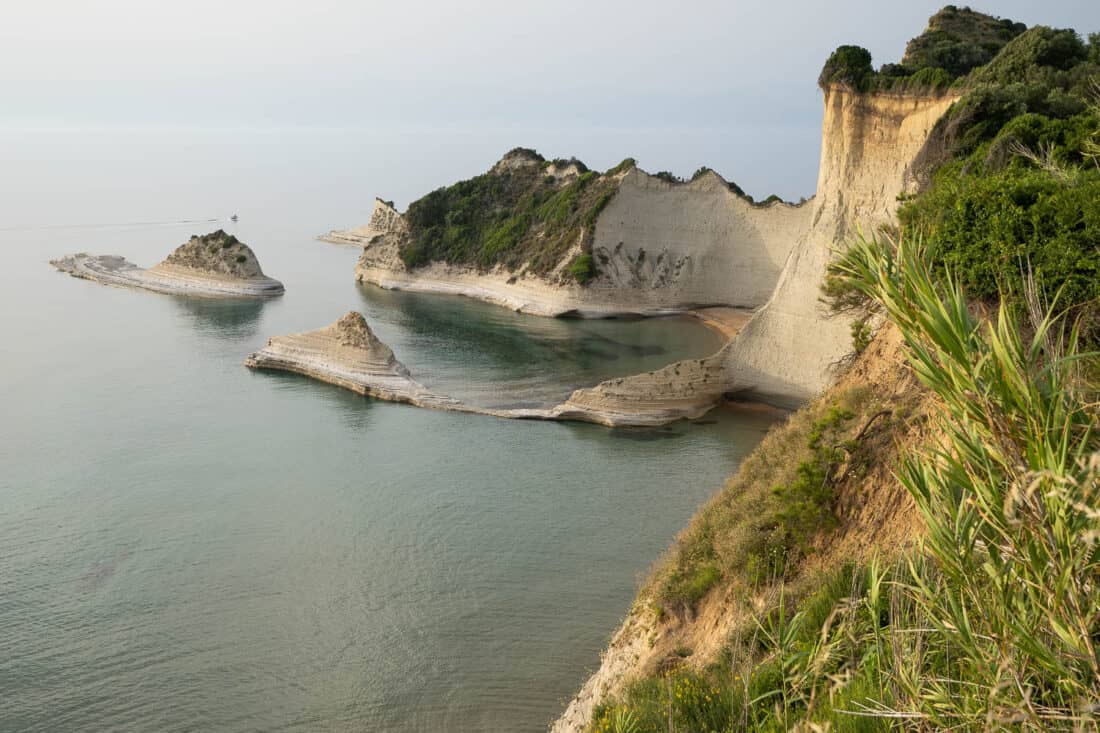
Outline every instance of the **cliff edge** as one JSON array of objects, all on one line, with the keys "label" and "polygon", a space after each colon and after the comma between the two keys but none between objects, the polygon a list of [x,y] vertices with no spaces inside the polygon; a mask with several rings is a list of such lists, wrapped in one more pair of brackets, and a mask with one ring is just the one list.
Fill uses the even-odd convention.
[{"label": "cliff edge", "polygon": [[727,395],[737,395],[793,407],[818,394],[835,380],[835,367],[851,350],[850,321],[833,316],[820,301],[820,287],[834,248],[860,229],[870,231],[893,222],[899,195],[913,189],[917,179],[914,162],[937,121],[955,101],[956,95],[862,94],[836,85],[825,89],[822,153],[817,190],[805,231],[800,233],[784,264],[773,293],[748,323],[720,352],[706,359],[675,363],[654,372],[613,380],[574,393],[567,404],[579,414],[594,412],[636,416],[637,420],[676,416],[689,419],[706,411]]}]

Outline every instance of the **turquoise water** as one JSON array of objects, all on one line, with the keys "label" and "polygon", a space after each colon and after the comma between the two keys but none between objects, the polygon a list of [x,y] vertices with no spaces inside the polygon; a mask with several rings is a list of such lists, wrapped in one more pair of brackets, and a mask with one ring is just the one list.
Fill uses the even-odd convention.
[{"label": "turquoise water", "polygon": [[[628,607],[640,575],[764,433],[772,415],[725,412],[655,431],[614,431],[591,425],[504,421],[375,402],[293,375],[249,372],[241,360],[272,335],[315,328],[357,308],[424,384],[484,404],[542,403],[563,398],[573,387],[713,351],[718,337],[692,321],[599,322],[538,319],[460,298],[391,293],[353,283],[354,250],[314,242],[312,235],[333,225],[330,209],[348,183],[339,177],[323,182],[271,163],[272,148],[242,141],[232,148],[145,142],[140,156],[118,139],[89,151],[75,140],[23,143],[18,194],[0,229],[0,333],[0,731],[542,730],[598,662],[598,654]],[[106,287],[56,274],[47,259],[79,250],[122,254],[146,266],[210,224],[158,225],[174,200],[185,218],[214,209],[197,183],[179,179],[196,156],[222,161],[207,174],[223,188],[232,172],[242,177],[237,235],[254,247],[266,272],[287,284],[286,297],[263,303],[213,303]],[[37,149],[82,153],[35,157]]]}]

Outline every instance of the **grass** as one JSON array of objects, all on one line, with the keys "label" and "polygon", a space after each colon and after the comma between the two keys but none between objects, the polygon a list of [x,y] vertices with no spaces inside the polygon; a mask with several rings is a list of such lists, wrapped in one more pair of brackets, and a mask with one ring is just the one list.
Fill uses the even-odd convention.
[{"label": "grass", "polygon": [[900,659],[889,673],[901,693],[894,707],[938,725],[975,729],[1008,723],[1034,731],[1094,724],[1100,697],[1100,656],[1094,642],[1100,635],[1100,510],[1100,459],[1094,391],[1082,381],[1078,363],[1095,356],[1079,353],[1076,332],[1033,298],[1026,323],[1003,305],[989,322],[972,316],[959,283],[948,274],[941,286],[926,250],[919,243],[863,241],[857,242],[833,267],[897,323],[907,340],[910,361],[919,378],[941,401],[938,423],[947,440],[943,447],[930,446],[905,461],[898,477],[920,509],[928,530],[921,557],[911,563],[905,580],[915,619],[926,632],[921,657]]},{"label": "grass", "polygon": [[585,252],[578,255],[571,263],[567,269],[567,271],[579,284],[584,285],[594,278],[598,275],[598,270],[594,259],[590,253]]},{"label": "grass", "polygon": [[[953,85],[963,96],[937,128],[921,162],[935,173],[926,192],[904,203],[899,240],[858,239],[832,265],[824,293],[836,310],[860,314],[852,333],[856,351],[873,347],[867,316],[880,316],[902,335],[908,366],[922,385],[888,399],[878,383],[837,388],[770,433],[722,493],[700,511],[641,592],[667,617],[714,597],[754,612],[738,625],[719,660],[670,658],[599,709],[594,726],[626,717],[635,731],[784,730],[872,731],[889,730],[1096,730],[1100,724],[1100,422],[1095,384],[1100,360],[1080,347],[1083,332],[1094,344],[1098,278],[1096,206],[1100,191],[1100,111],[1088,101],[1089,80],[1100,77],[1100,35],[1084,43],[1071,31],[1030,28],[948,7],[906,54],[910,68],[874,71],[864,50],[850,46],[831,58],[822,79],[863,91]],[[814,576],[814,552],[836,539],[837,501],[860,501],[860,490],[879,496],[908,494],[925,527],[920,543],[884,560],[875,556]],[[906,444],[907,415],[925,419]],[[684,683],[705,691],[703,697],[675,694]],[[865,432],[883,414],[877,438]]]},{"label": "grass", "polygon": [[[815,552],[815,539],[838,525],[834,500],[842,463],[850,473],[859,470],[882,450],[891,451],[892,447],[879,445],[866,436],[858,443],[852,442],[871,417],[883,411],[885,402],[874,390],[855,385],[843,388],[791,415],[788,420],[772,429],[721,492],[699,511],[652,573],[642,593],[669,611],[694,607],[715,586],[736,582],[748,589],[773,576],[795,573],[801,560]],[[920,395],[907,396],[900,402],[888,405],[893,411],[881,425],[902,421]]]},{"label": "grass", "polygon": [[923,542],[896,561],[871,560],[828,570],[801,599],[789,594],[781,576],[751,628],[738,631],[721,660],[699,671],[676,666],[641,679],[597,711],[594,729],[628,714],[635,731],[826,730],[832,731],[929,730],[1095,730],[1100,701],[1100,457],[1096,389],[1081,377],[1096,355],[1079,352],[1073,328],[1035,299],[1025,321],[1006,306],[985,320],[973,314],[957,279],[940,277],[929,253],[919,242],[859,240],[833,265],[834,276],[845,279],[901,331],[910,367],[932,396],[935,439],[902,456],[893,480],[913,498],[926,527]]}]

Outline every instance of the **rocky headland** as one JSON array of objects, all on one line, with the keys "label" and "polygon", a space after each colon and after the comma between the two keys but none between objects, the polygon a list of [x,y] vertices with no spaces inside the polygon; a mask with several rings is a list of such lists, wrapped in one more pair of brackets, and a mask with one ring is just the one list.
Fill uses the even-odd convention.
[{"label": "rocky headland", "polygon": [[563,167],[522,149],[509,153],[478,179],[489,179],[543,203],[529,213],[517,213],[518,231],[488,231],[481,235],[508,245],[513,257],[492,251],[469,256],[410,255],[421,237],[435,237],[434,231],[418,232],[419,201],[403,215],[389,202],[377,199],[367,226],[323,235],[321,240],[365,247],[355,272],[358,281],[389,289],[464,295],[530,314],[579,317],[658,316],[684,312],[702,306],[731,306],[753,310],[767,301],[796,239],[808,224],[812,207],[775,201],[756,205],[736,187],[709,169],[702,169],[690,182],[646,173],[629,161],[603,174],[579,173],[578,163]]},{"label": "rocky headland", "polygon": [[144,289],[167,294],[219,298],[250,297],[269,297],[282,295],[285,290],[282,283],[264,274],[254,253],[250,247],[221,229],[209,234],[192,237],[168,256],[165,260],[151,268],[142,268],[117,255],[92,255],[81,253],[50,261],[54,267],[75,277],[111,285]]},{"label": "rocky headland", "polygon": [[[725,331],[731,340],[711,358],[674,363],[660,370],[612,380],[575,392],[567,402],[554,408],[559,416],[611,425],[649,426],[700,416],[730,395],[793,408],[827,388],[851,347],[850,320],[837,317],[820,303],[820,288],[835,245],[862,227],[869,231],[892,221],[900,197],[916,189],[920,176],[918,159],[934,127],[959,96],[952,91],[861,93],[838,83],[826,85],[818,186],[814,198],[797,206],[773,200],[759,205],[713,171],[703,168],[689,181],[645,173],[628,160],[606,173],[581,172],[575,162],[566,176],[562,166],[523,148],[510,152],[485,175],[436,192],[398,212],[390,202],[376,200],[369,224],[358,229],[331,233],[321,239],[365,247],[355,270],[358,281],[390,289],[465,295],[528,313],[546,316],[602,317],[696,312],[701,306],[734,307],[754,314],[744,327]],[[485,203],[476,192],[492,183],[495,190],[514,190],[515,231],[490,219],[481,236],[505,249],[470,254],[471,242],[447,242],[448,234],[431,223],[443,212],[475,202]]]}]

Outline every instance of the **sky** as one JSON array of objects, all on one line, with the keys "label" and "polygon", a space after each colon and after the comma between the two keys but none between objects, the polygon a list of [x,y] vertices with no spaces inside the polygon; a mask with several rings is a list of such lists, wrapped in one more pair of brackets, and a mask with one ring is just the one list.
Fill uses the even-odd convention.
[{"label": "sky", "polygon": [[[872,0],[701,1],[593,0],[438,2],[411,0],[316,2],[201,0],[168,3],[145,0],[7,2],[0,32],[0,129],[164,128],[361,130],[364,135],[410,135],[458,139],[473,134],[502,153],[514,145],[534,146],[550,157],[576,155],[595,167],[609,167],[630,154],[649,170],[667,169],[684,176],[706,163],[760,195],[775,191],[791,199],[813,191],[820,145],[821,96],[815,82],[824,59],[840,43],[869,47],[877,64],[900,59],[906,40],[920,32],[940,2]],[[975,9],[1029,23],[1075,28],[1083,33],[1100,30],[1100,3],[1095,0],[988,0],[971,3]]]}]

